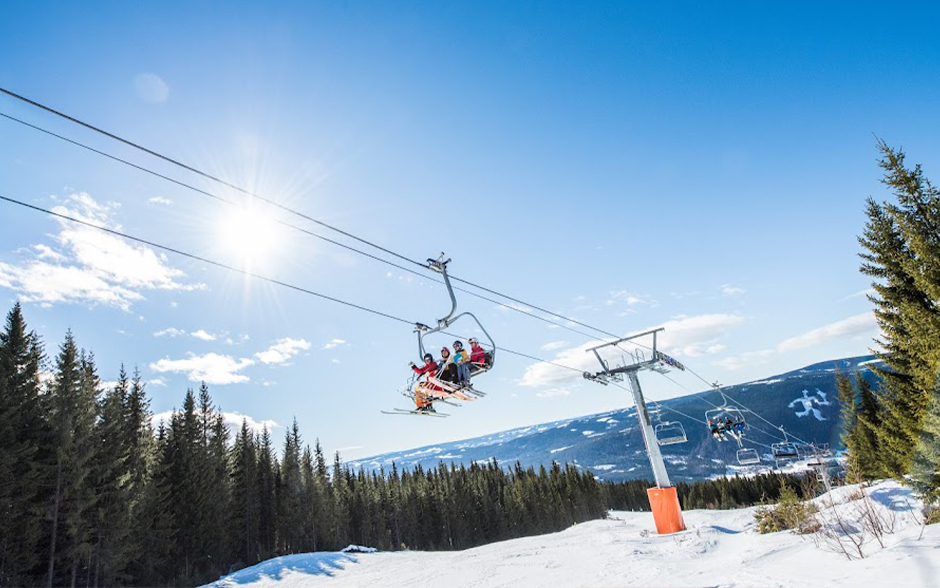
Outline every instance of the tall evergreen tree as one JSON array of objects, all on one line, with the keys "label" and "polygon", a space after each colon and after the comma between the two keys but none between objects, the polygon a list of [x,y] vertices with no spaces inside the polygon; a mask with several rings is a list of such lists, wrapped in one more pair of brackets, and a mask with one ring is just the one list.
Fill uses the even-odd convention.
[{"label": "tall evergreen tree", "polygon": [[883,467],[892,475],[900,476],[908,472],[915,445],[918,439],[937,368],[940,363],[940,213],[940,194],[924,176],[920,166],[907,168],[904,153],[879,142],[882,157],[879,163],[884,171],[883,181],[897,199],[897,203],[879,203],[872,199],[867,200],[867,223],[860,242],[864,249],[861,272],[874,278],[873,287],[875,295],[869,297],[875,305],[875,314],[882,332],[878,354],[888,368],[878,371],[883,379],[879,397],[881,426],[874,430],[878,436]]},{"label": "tall evergreen tree", "polygon": [[47,573],[47,585],[65,585],[76,586],[79,570],[89,562],[92,551],[90,531],[93,527],[94,481],[91,475],[95,450],[94,435],[96,396],[100,382],[95,371],[93,358],[83,352],[79,353],[73,335],[69,330],[57,356],[55,379],[50,392],[51,415],[50,420],[55,450],[54,490],[51,507],[52,522]]},{"label": "tall evergreen tree", "polygon": [[44,418],[45,398],[41,393],[40,371],[43,358],[41,345],[35,333],[27,331],[20,304],[16,303],[7,316],[4,330],[0,334],[0,532],[0,586],[31,584],[37,570],[42,532],[43,501],[47,495],[50,453],[47,424]]}]

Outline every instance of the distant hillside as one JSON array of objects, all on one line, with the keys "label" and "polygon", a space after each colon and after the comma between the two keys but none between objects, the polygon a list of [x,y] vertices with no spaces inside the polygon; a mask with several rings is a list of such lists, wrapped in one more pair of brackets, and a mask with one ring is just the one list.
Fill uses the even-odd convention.
[{"label": "distant hillside", "polygon": [[[599,478],[613,481],[640,478],[653,479],[636,419],[635,407],[515,429],[471,439],[379,455],[350,462],[350,466],[368,469],[389,468],[393,462],[400,468],[436,466],[439,462],[465,464],[493,459],[509,464],[518,461],[524,466],[548,465],[553,461],[573,463],[590,470]],[[779,424],[798,438],[839,448],[839,403],[835,387],[836,369],[852,374],[858,368],[866,380],[875,381],[875,375],[868,367],[875,360],[872,355],[817,363],[800,369],[761,380],[723,388],[727,394],[774,424]],[[716,443],[703,424],[664,409],[661,419],[682,422],[688,437],[687,443],[662,447],[672,479],[689,481],[744,470],[736,464],[733,443]],[[664,401],[662,405],[701,420],[710,404],[721,404],[719,393],[711,390]],[[781,434],[756,416],[745,413],[749,426],[748,439],[769,446]],[[747,443],[763,454],[763,467],[773,465],[769,448],[758,444]]]}]

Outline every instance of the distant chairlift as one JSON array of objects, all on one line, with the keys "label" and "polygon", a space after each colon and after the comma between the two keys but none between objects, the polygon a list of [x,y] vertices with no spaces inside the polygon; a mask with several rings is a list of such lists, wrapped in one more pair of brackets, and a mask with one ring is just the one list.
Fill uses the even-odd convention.
[{"label": "distant chairlift", "polygon": [[760,456],[756,449],[750,448],[740,448],[736,454],[737,460],[740,465],[752,465],[759,464],[761,460]]},{"label": "distant chairlift", "polygon": [[655,435],[660,446],[684,443],[688,441],[686,433],[682,424],[678,422],[663,422],[655,425]]},{"label": "distant chairlift", "polygon": [[779,427],[785,436],[783,442],[773,443],[771,447],[772,454],[776,462],[781,462],[793,460],[800,458],[800,452],[797,446],[797,444],[788,440],[787,434],[783,427]]}]

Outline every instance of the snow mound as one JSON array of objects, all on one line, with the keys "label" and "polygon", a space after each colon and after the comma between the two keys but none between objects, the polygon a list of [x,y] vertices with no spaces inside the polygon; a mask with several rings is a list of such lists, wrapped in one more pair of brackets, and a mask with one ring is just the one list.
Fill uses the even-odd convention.
[{"label": "snow mound", "polygon": [[[940,525],[923,527],[919,518],[922,506],[909,489],[892,482],[882,482],[867,489],[868,504],[893,528],[880,542],[869,539],[864,547],[865,557],[850,559],[817,537],[783,532],[762,535],[757,533],[753,508],[721,511],[695,510],[684,513],[688,531],[664,536],[655,535],[650,513],[612,512],[609,519],[579,524],[558,533],[505,541],[457,552],[382,552],[365,556],[347,553],[298,554],[274,559],[224,577],[209,586],[215,588],[249,587],[254,588],[347,587],[374,586],[389,587],[518,588],[588,586],[721,586],[728,587],[769,586],[807,588],[826,586],[894,586],[906,588],[936,587],[940,572]],[[822,516],[832,518],[837,510],[850,531],[864,527],[864,512],[858,486],[848,486],[815,500]]]},{"label": "snow mound", "polygon": [[375,548],[351,544],[341,550],[342,553],[376,553],[379,551]]}]

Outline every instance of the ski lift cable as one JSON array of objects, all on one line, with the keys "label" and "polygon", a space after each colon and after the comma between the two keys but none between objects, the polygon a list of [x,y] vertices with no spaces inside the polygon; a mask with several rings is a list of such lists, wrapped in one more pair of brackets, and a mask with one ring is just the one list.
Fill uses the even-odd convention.
[{"label": "ski lift cable", "polygon": [[[0,87],[2,93],[114,140],[263,202],[367,245],[401,260],[425,269],[426,265],[422,263],[289,207],[223,179],[110,132],[72,116],[4,88]],[[237,206],[235,202],[110,154],[17,118],[0,112],[7,119],[149,174],[224,203]],[[453,280],[531,308],[565,321],[617,339],[617,334],[599,328],[456,276],[450,276]],[[276,218],[279,224],[405,271],[438,283],[442,281],[397,264]],[[604,341],[598,337],[573,328],[568,325],[550,320],[518,307],[504,304],[468,290],[456,288],[461,291],[581,335],[593,340]],[[648,346],[632,342],[637,348],[652,349]],[[616,343],[620,350],[628,351]]]},{"label": "ski lift cable", "polygon": [[[148,148],[72,116],[4,88],[0,86],[0,92],[128,146],[263,202],[285,212],[295,215],[376,249],[401,260],[422,268],[427,269],[425,264],[401,254],[268,198],[253,191]],[[544,308],[452,275],[451,279],[534,309],[570,323],[616,338],[618,335]],[[139,169],[188,188],[192,187],[118,158],[79,143],[8,115],[3,115],[7,118],[112,159]],[[542,317],[508,306],[531,316]],[[196,189],[198,192],[209,195],[205,191]],[[598,338],[578,332],[593,339]]]},{"label": "ski lift cable", "polygon": [[[425,264],[320,220],[242,187],[232,182],[223,179],[110,132],[2,87],[0,87],[0,92],[21,101],[145,153],[270,205],[376,249],[401,260],[426,269]],[[618,335],[535,305],[464,279],[451,275],[453,280],[534,309],[566,321],[612,337],[618,337]],[[7,118],[89,150],[175,183],[222,201],[226,200],[165,176],[84,145],[7,115],[2,115]],[[509,305],[502,305],[509,308],[571,330],[567,325],[562,325]],[[778,428],[773,423],[733,398],[727,397],[773,427]],[[411,322],[360,306],[361,309],[411,324]],[[197,256],[169,248],[151,244],[153,246],[162,248],[179,254],[198,259]],[[351,306],[358,306],[311,291],[309,293]],[[707,384],[713,385],[688,366],[688,371]],[[392,263],[347,246],[343,246],[349,249],[387,263]],[[202,261],[230,269],[238,269],[208,260]],[[299,228],[298,229],[319,238],[340,244]],[[280,282],[257,275],[253,276],[275,283]],[[634,346],[651,349],[647,346],[633,342]],[[284,283],[280,284],[300,290],[304,289]],[[599,340],[598,338],[573,330],[580,334]],[[792,434],[797,441],[807,442]],[[33,207],[51,214],[56,214],[37,207]],[[565,365],[568,370],[581,371]],[[8,201],[20,203],[7,198],[3,199]],[[618,344],[614,344],[620,349],[626,351]],[[126,237],[143,242],[143,240]],[[104,230],[110,230],[89,225]],[[288,226],[294,226],[281,222]]]},{"label": "ski lift cable", "polygon": [[[46,129],[0,111],[0,116],[9,120],[99,155],[210,198],[232,206],[240,206],[239,203],[124,159]],[[419,277],[443,285],[443,281],[407,267],[290,223],[275,217],[273,222],[321,240]],[[553,321],[525,309],[506,304],[465,288],[455,287],[454,289],[476,297],[483,300],[562,328],[592,340],[604,341],[593,335],[560,322]],[[520,301],[521,304],[564,319],[570,322],[574,321],[533,305]],[[460,279],[460,281],[488,291],[496,292]],[[504,296],[511,301],[516,299]]]},{"label": "ski lift cable", "polygon": [[[247,276],[256,279],[291,289],[306,294],[408,325],[414,325],[415,322],[387,313],[318,292],[280,280],[239,268],[198,255],[106,227],[61,213],[50,210],[0,194],[0,200],[94,229],[165,251]],[[581,373],[580,369],[544,359],[528,354],[503,347],[498,347],[499,350],[514,355],[540,362],[548,363],[563,368]],[[453,333],[444,333],[450,336],[462,337]]]}]

